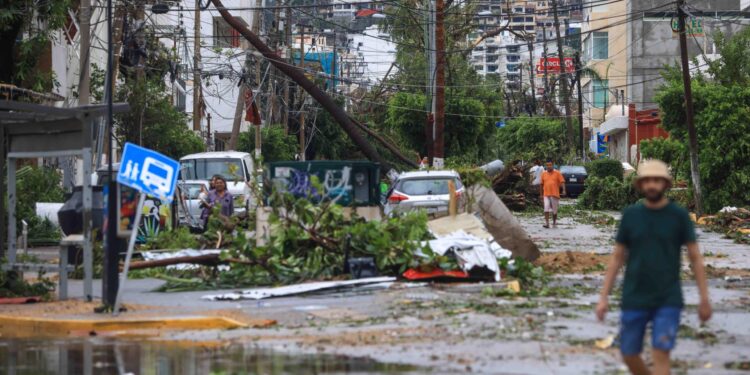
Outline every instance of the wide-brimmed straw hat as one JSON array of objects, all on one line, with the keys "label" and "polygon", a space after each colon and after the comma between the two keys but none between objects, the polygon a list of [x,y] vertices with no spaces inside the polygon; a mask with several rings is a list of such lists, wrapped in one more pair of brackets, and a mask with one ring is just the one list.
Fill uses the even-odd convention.
[{"label": "wide-brimmed straw hat", "polygon": [[663,178],[668,181],[671,186],[672,182],[672,177],[669,171],[667,164],[660,160],[654,159],[650,159],[641,161],[638,167],[637,172],[636,178],[634,183],[638,184],[642,179],[647,178]]}]

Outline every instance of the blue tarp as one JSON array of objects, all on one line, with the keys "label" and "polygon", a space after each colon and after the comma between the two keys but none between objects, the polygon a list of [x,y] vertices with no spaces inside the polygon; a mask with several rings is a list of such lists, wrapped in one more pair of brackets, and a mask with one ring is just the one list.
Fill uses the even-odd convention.
[{"label": "blue tarp", "polygon": [[[333,71],[334,65],[334,52],[325,52],[305,51],[304,61],[307,63],[315,63],[319,64],[324,74],[331,76],[337,77],[340,70],[340,64],[335,64],[335,71]],[[293,53],[292,59],[295,65],[298,65],[300,61],[300,54],[298,51]],[[333,79],[327,80],[327,84],[333,84]]]}]

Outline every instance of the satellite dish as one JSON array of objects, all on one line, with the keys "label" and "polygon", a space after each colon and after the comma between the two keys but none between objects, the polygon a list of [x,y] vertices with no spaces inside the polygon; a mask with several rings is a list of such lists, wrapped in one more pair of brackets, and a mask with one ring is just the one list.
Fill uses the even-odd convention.
[{"label": "satellite dish", "polygon": [[166,3],[160,3],[153,4],[151,9],[152,13],[157,14],[163,14],[168,13],[170,9],[168,4]]}]

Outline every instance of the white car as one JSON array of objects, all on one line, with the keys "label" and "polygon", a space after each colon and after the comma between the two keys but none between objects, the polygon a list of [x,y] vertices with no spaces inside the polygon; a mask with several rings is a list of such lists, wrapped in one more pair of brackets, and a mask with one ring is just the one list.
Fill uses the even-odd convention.
[{"label": "white car", "polygon": [[387,215],[415,210],[424,210],[429,214],[447,212],[450,198],[448,182],[452,180],[455,184],[457,196],[461,196],[464,191],[464,187],[457,172],[450,170],[441,170],[437,171],[422,171],[406,172],[399,175],[388,194],[383,212]]}]

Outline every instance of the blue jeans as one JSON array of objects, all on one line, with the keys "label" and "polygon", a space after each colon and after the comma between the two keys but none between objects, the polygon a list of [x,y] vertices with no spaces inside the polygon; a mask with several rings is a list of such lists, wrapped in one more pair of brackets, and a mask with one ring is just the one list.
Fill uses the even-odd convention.
[{"label": "blue jeans", "polygon": [[666,351],[670,351],[674,348],[680,320],[681,307],[666,306],[650,309],[635,309],[623,310],[621,316],[620,347],[622,355],[627,356],[641,354],[646,328],[651,321],[652,348]]}]

